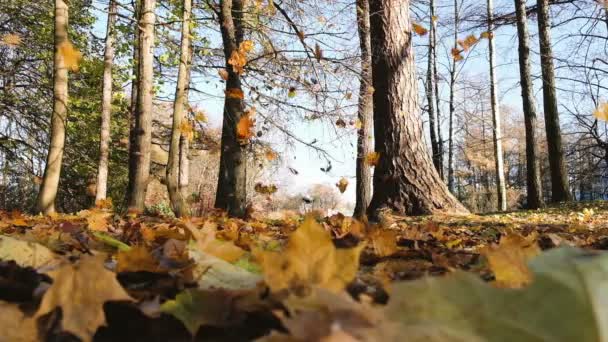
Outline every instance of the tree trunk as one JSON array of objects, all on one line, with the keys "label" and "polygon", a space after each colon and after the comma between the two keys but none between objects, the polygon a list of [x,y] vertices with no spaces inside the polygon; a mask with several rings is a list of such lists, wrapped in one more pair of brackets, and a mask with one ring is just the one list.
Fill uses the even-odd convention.
[{"label": "tree trunk", "polygon": [[434,0],[432,10],[433,14],[432,18],[433,44],[433,77],[435,90],[436,110],[436,124],[437,128],[438,150],[438,159],[440,167],[438,171],[443,180],[445,176],[444,167],[444,143],[442,134],[441,123],[441,105],[439,89],[439,76],[437,64],[437,19],[433,20],[433,16],[435,16],[435,11]]},{"label": "tree trunk", "polygon": [[539,162],[539,154],[537,146],[536,132],[537,120],[536,105],[533,93],[533,86],[531,75],[529,36],[526,13],[526,4],[525,0],[515,0],[519,46],[519,63],[522,94],[523,109],[525,122],[526,144],[526,164],[527,204],[527,209],[537,209],[544,206],[544,202],[542,194],[542,186]]},{"label": "tree trunk", "polygon": [[51,130],[49,151],[47,157],[43,178],[37,200],[37,211],[48,215],[56,212],[55,205],[55,201],[58,190],[65,142],[65,128],[67,116],[68,94],[68,70],[63,56],[60,52],[60,45],[68,43],[68,22],[69,18],[68,7],[64,0],[55,0],[54,46],[55,44],[54,61],[54,87],[53,85],[54,96],[53,111],[51,119]]},{"label": "tree trunk", "polygon": [[380,153],[380,161],[374,172],[374,193],[367,213],[376,218],[381,211],[388,209],[401,214],[418,215],[445,211],[466,212],[465,208],[451,195],[434,168],[424,143],[422,126],[419,115],[416,78],[412,46],[411,22],[409,16],[409,0],[371,0],[370,5],[370,23],[373,54],[372,58],[374,116],[375,150]]},{"label": "tree trunk", "polygon": [[142,0],[140,4],[139,35],[139,59],[138,63],[137,96],[135,120],[134,135],[130,148],[129,175],[129,190],[127,194],[127,204],[130,210],[143,211],[145,207],[145,196],[149,178],[151,143],[151,129],[153,98],[153,60],[155,9],[155,0]]},{"label": "tree trunk", "polygon": [[[448,155],[448,188],[452,194],[455,192],[454,169],[454,126],[455,104],[455,100],[456,68],[456,59],[452,57],[452,64],[450,72],[450,89],[449,110]],[[459,11],[458,0],[454,0],[454,48],[458,50]]]},{"label": "tree trunk", "polygon": [[185,108],[188,98],[188,85],[190,69],[190,23],[192,0],[183,0],[183,16],[181,36],[181,44],[180,61],[173,112],[173,121],[169,152],[168,163],[166,170],[166,180],[169,196],[174,214],[178,217],[189,215],[189,209],[186,201],[180,188],[180,180],[182,180],[180,169],[183,158],[187,159],[187,151],[181,151],[186,139],[181,132],[181,128],[185,118]]},{"label": "tree trunk", "polygon": [[497,196],[497,209],[500,211],[506,211],[507,207],[507,202],[503,155],[502,140],[501,123],[500,110],[498,100],[498,95],[495,59],[495,54],[493,12],[493,0],[487,0],[488,32],[490,76],[491,105],[493,128],[493,141],[495,165]]},{"label": "tree trunk", "polygon": [[104,64],[101,119],[99,159],[98,168],[96,196],[96,201],[102,200],[107,197],[108,167],[110,136],[110,131],[112,104],[112,83],[113,85],[112,72],[115,47],[114,49],[115,34],[114,29],[117,16],[117,4],[115,0],[110,0],[108,8],[108,19],[105,45]]},{"label": "tree trunk", "polygon": [[562,145],[555,81],[553,58],[551,43],[551,23],[549,11],[549,0],[537,0],[538,12],[538,27],[540,44],[541,66],[543,85],[543,96],[545,123],[550,169],[552,193],[552,202],[557,202],[570,201],[571,199],[568,182],[568,175],[564,158],[564,153]]},{"label": "tree trunk", "polygon": [[[242,99],[226,96],[225,100],[221,144],[221,151],[219,175],[215,207],[226,210],[231,216],[240,217],[245,216],[246,206],[246,175],[247,157],[245,147],[240,144],[237,134],[236,127],[244,112],[244,104]],[[226,90],[235,89],[242,91],[240,75],[236,73],[228,62],[233,52],[238,50],[239,45],[243,40],[243,0],[220,0],[220,8],[219,19],[224,49],[226,70],[228,74],[228,79],[226,83]]]},{"label": "tree trunk", "polygon": [[369,0],[357,0],[357,18],[361,55],[361,68],[359,97],[358,118],[362,125],[358,131],[356,172],[356,203],[353,216],[358,217],[364,216],[371,199],[371,184],[372,178],[371,166],[366,163],[366,156],[372,152],[372,146],[371,135],[373,127],[373,96],[371,91],[372,83],[372,65],[370,32],[369,11]]},{"label": "tree trunk", "polygon": [[435,9],[434,0],[430,0],[431,26],[429,32],[429,42],[426,85],[425,89],[426,93],[429,119],[429,126],[431,145],[432,158],[433,164],[438,173],[441,175],[441,165],[439,147],[437,136],[435,102],[434,72],[435,60],[435,53],[434,36],[435,32],[434,27],[434,23]]},{"label": "tree trunk", "polygon": [[133,30],[133,46],[132,57],[133,63],[131,89],[131,97],[129,123],[129,146],[132,145],[136,135],[134,132],[135,128],[135,119],[137,111],[137,87],[139,76],[139,21],[140,17],[139,13],[141,4],[141,0],[134,0],[134,12],[135,24]]}]

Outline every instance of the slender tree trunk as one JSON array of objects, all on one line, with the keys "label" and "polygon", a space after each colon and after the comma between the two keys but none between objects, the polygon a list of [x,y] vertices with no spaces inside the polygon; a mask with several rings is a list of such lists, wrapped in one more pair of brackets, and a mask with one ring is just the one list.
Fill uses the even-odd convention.
[{"label": "slender tree trunk", "polygon": [[437,20],[435,16],[435,11],[434,0],[433,3],[432,13],[433,11],[432,20],[433,42],[434,47],[433,52],[433,76],[435,92],[436,110],[436,125],[437,129],[438,151],[438,161],[440,166],[438,171],[443,180],[445,176],[444,167],[444,144],[441,125],[442,124],[441,115],[441,105],[439,89],[439,76],[437,64]]},{"label": "slender tree trunk", "polygon": [[357,0],[357,15],[358,29],[360,41],[361,59],[361,68],[359,97],[358,118],[361,123],[361,127],[358,131],[357,156],[356,167],[356,203],[354,213],[355,218],[364,216],[371,199],[371,186],[372,174],[370,166],[366,162],[366,156],[372,152],[372,141],[370,139],[373,127],[373,96],[371,91],[372,83],[372,65],[370,32],[369,11],[369,0]]},{"label": "slender tree trunk", "polygon": [[[128,141],[129,159],[129,165],[131,164],[131,156],[132,148],[135,144],[135,139],[137,135],[135,132],[135,127],[137,112],[137,104],[139,72],[139,58],[140,54],[139,43],[139,24],[140,16],[141,0],[133,0],[133,7],[135,23],[133,29],[133,35],[132,39],[133,43],[132,58],[131,94],[129,113],[129,137]],[[126,197],[126,201],[128,202],[129,195],[132,191],[133,184],[130,181],[127,186]],[[134,179],[135,175],[135,168],[129,167],[128,172],[128,179]]]},{"label": "slender tree trunk", "polygon": [[110,0],[108,10],[108,18],[105,47],[104,62],[103,87],[102,92],[102,105],[101,116],[99,161],[98,168],[96,196],[96,201],[105,199],[107,195],[108,172],[110,135],[111,116],[112,106],[112,86],[113,82],[112,73],[114,54],[115,49],[114,47],[115,35],[114,28],[117,16],[117,4],[115,0]]},{"label": "slender tree trunk", "polygon": [[531,77],[531,72],[529,36],[526,13],[526,4],[525,0],[515,0],[519,46],[519,63],[524,117],[525,121],[526,145],[526,174],[527,196],[527,207],[530,209],[537,209],[544,206],[544,202],[542,194],[542,186],[539,162],[539,154],[536,135],[537,117],[535,99],[533,93],[533,85]]},{"label": "slender tree trunk", "polygon": [[65,142],[65,128],[67,116],[68,96],[68,70],[63,56],[60,52],[60,45],[68,43],[68,22],[69,18],[68,7],[64,0],[55,0],[54,45],[55,43],[54,64],[54,87],[53,85],[54,96],[53,111],[51,119],[51,130],[49,151],[47,157],[43,178],[37,200],[37,211],[48,215],[56,212],[55,205],[55,201],[57,194]]},{"label": "slender tree trunk", "polygon": [[434,35],[435,33],[433,20],[435,13],[435,9],[434,0],[430,0],[431,25],[429,33],[429,42],[428,57],[426,81],[426,92],[429,120],[429,126],[431,145],[432,158],[433,164],[438,173],[441,175],[442,166],[441,165],[439,147],[437,135],[436,121],[435,100],[434,72],[435,60],[435,54]]},{"label": "slender tree trunk", "polygon": [[130,210],[143,211],[145,207],[145,196],[149,178],[151,143],[151,131],[153,96],[153,59],[155,12],[155,0],[142,0],[140,4],[139,37],[139,49],[137,99],[134,133],[134,137],[130,149],[130,171],[128,199],[127,203]]},{"label": "slender tree trunk", "polygon": [[[244,112],[244,104],[242,99],[226,96],[225,100],[221,144],[221,151],[219,175],[215,207],[226,210],[231,216],[241,217],[245,215],[246,207],[246,177],[247,157],[245,147],[240,144],[237,134],[236,127]],[[226,90],[233,89],[242,90],[240,74],[235,73],[228,61],[233,52],[238,50],[239,45],[243,40],[243,0],[220,0],[220,14],[219,19],[224,49],[226,70],[228,74],[228,79],[226,83]]]},{"label": "slender tree trunk", "polygon": [[[452,58],[452,63],[450,73],[450,87],[449,110],[448,156],[448,188],[452,194],[455,192],[454,165],[454,124],[455,106],[456,64],[457,62],[455,58]],[[454,0],[454,48],[458,49],[459,13],[458,0]]]},{"label": "slender tree trunk", "polygon": [[190,23],[192,0],[183,0],[183,16],[181,36],[181,46],[180,61],[173,112],[173,121],[166,175],[167,186],[172,208],[176,216],[180,217],[189,215],[189,209],[186,201],[180,188],[180,167],[184,158],[187,159],[187,151],[182,151],[184,144],[185,138],[181,132],[181,128],[185,118],[185,109],[188,99],[188,85],[190,69]]},{"label": "slender tree trunk", "polygon": [[493,141],[495,165],[497,196],[497,207],[499,211],[506,211],[507,207],[507,202],[503,153],[502,142],[501,121],[500,110],[498,100],[498,87],[496,74],[494,33],[493,12],[493,0],[487,0],[488,32],[490,76],[491,105],[493,128]]},{"label": "slender tree trunk", "polygon": [[373,218],[386,209],[402,214],[418,215],[445,211],[466,212],[465,208],[451,195],[434,168],[424,143],[422,125],[418,112],[418,101],[415,69],[412,46],[411,24],[409,14],[409,0],[371,0],[370,5],[370,23],[373,55],[372,62],[373,85],[375,89],[373,96],[374,110],[375,150],[380,153],[380,161],[374,172],[374,192],[368,212]]},{"label": "slender tree trunk", "polygon": [[558,202],[569,201],[572,199],[569,189],[568,175],[564,158],[557,101],[553,57],[551,43],[551,23],[549,11],[549,0],[537,0],[538,12],[538,25],[540,45],[541,65],[543,84],[543,97],[546,133],[548,149],[550,169],[552,193],[552,202]]}]

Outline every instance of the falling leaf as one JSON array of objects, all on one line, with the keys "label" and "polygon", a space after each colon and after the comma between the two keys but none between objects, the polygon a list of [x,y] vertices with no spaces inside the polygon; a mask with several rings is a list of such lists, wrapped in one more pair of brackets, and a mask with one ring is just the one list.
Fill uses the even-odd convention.
[{"label": "falling leaf", "polygon": [[158,260],[152,255],[148,249],[142,246],[135,246],[126,251],[119,251],[116,256],[117,260],[116,272],[136,272],[140,271],[153,272],[162,272],[163,270],[160,266]]},{"label": "falling leaf", "polygon": [[600,104],[593,114],[595,118],[596,118],[603,121],[608,121],[608,102],[602,104]]},{"label": "falling leaf", "polygon": [[19,34],[11,33],[5,33],[0,39],[0,45],[3,45],[14,48],[17,47],[22,44],[22,39],[20,35]]},{"label": "falling leaf", "polygon": [[481,32],[480,39],[491,39],[489,38],[493,37],[493,32],[487,31],[482,33]]},{"label": "falling leaf", "polygon": [[309,215],[295,232],[291,234],[284,250],[279,252],[273,251],[254,250],[254,255],[262,267],[266,283],[274,292],[294,286],[309,285],[316,285],[334,291],[341,291],[355,277],[359,264],[359,256],[365,244],[349,249],[336,249],[332,241],[330,233],[317,223],[313,217]]},{"label": "falling leaf", "polygon": [[218,73],[222,80],[227,81],[229,77],[229,74],[227,70],[225,69],[220,69],[218,72]]},{"label": "falling leaf", "polygon": [[294,87],[290,87],[288,93],[288,97],[290,98],[294,98],[296,95],[296,88]]},{"label": "falling leaf", "polygon": [[322,60],[323,56],[323,52],[319,44],[317,43],[315,44],[314,55],[318,62],[319,62]]},{"label": "falling leaf", "polygon": [[197,110],[195,115],[194,117],[196,121],[204,123],[208,122],[208,119],[206,114],[205,111],[201,110]]},{"label": "falling leaf", "polygon": [[348,100],[352,99],[352,92],[348,92],[345,94],[345,98]]},{"label": "falling leaf", "polygon": [[340,118],[335,122],[336,126],[337,126],[341,128],[345,128],[347,124],[346,123],[342,118]]},{"label": "falling leaf", "polygon": [[277,159],[278,158],[278,154],[274,151],[272,149],[268,148],[267,150],[266,148],[265,154],[264,152],[265,158],[269,161],[273,161]]},{"label": "falling leaf", "polygon": [[357,119],[354,123],[354,127],[359,130],[360,129],[363,127],[363,124],[361,120],[359,119]]},{"label": "falling leaf", "polygon": [[236,128],[237,132],[237,137],[242,140],[247,140],[254,136],[253,135],[253,129],[255,125],[255,121],[254,120],[249,113],[245,113],[240,119],[238,123]]},{"label": "falling leaf", "polygon": [[458,43],[463,49],[466,52],[478,42],[478,38],[475,35],[471,34],[472,35],[468,35],[464,40],[459,40]]},{"label": "falling leaf", "polygon": [[82,54],[73,46],[71,42],[65,41],[59,45],[58,50],[60,55],[63,58],[64,64],[67,68],[73,71],[78,71],[79,67],[79,63],[82,58]]},{"label": "falling leaf", "polygon": [[417,35],[421,36],[425,36],[428,32],[428,30],[419,24],[414,22],[412,24],[412,29]]},{"label": "falling leaf", "polygon": [[264,185],[261,183],[256,183],[254,187],[254,189],[257,193],[269,195],[276,193],[277,189],[276,185],[273,184],[269,185]]},{"label": "falling leaf", "polygon": [[433,23],[437,22],[439,18],[437,17],[439,16],[433,16],[432,15],[431,20]]},{"label": "falling leaf", "polygon": [[451,54],[455,61],[459,61],[463,60],[463,56],[461,55],[461,51],[457,48],[455,47],[451,49]]},{"label": "falling leaf", "polygon": [[343,193],[345,192],[347,188],[349,183],[347,179],[343,177],[342,177],[336,185],[341,193]]},{"label": "falling leaf", "polygon": [[498,245],[485,247],[481,252],[487,259],[490,267],[494,274],[496,279],[497,285],[511,287],[521,287],[531,282],[531,273],[527,266],[527,262],[540,253],[540,249],[536,241],[536,235],[532,235],[525,237],[515,233],[503,235],[500,240]]},{"label": "falling leaf", "polygon": [[376,152],[369,152],[365,157],[365,163],[370,166],[377,166],[379,162],[380,157],[380,153]]},{"label": "falling leaf", "polygon": [[375,89],[374,87],[370,85],[370,86],[367,87],[367,90],[370,95],[375,93]]},{"label": "falling leaf", "polygon": [[34,317],[38,318],[53,311],[58,307],[62,308],[61,323],[62,329],[73,334],[86,342],[91,341],[93,336],[99,327],[105,325],[106,321],[103,306],[107,301],[129,301],[133,300],[117,281],[114,273],[105,269],[103,258],[84,255],[76,265],[67,265],[48,273],[54,282],[44,295],[39,308]]},{"label": "falling leaf", "polygon": [[232,65],[233,69],[233,71],[239,75],[243,74],[244,72],[244,66],[246,65],[247,61],[245,55],[241,52],[236,50],[232,52],[228,62],[229,65]]},{"label": "falling leaf", "polygon": [[238,88],[230,88],[225,91],[225,93],[226,97],[232,99],[237,99],[241,100],[244,99],[244,94],[242,90]]},{"label": "falling leaf", "polygon": [[249,40],[244,40],[246,41],[241,42],[239,46],[239,51],[240,51],[244,54],[246,54],[252,51],[254,47],[254,45],[253,41]]},{"label": "falling leaf", "polygon": [[179,129],[182,136],[186,138],[188,141],[192,141],[194,137],[194,131],[193,127],[188,120],[182,120],[181,124]]}]

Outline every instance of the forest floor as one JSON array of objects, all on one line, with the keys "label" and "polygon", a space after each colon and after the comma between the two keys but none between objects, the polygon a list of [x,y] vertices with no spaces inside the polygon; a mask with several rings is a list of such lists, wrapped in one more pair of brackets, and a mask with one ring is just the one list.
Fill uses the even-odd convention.
[{"label": "forest floor", "polygon": [[[290,216],[277,220],[262,217],[245,220],[229,218],[218,213],[201,218],[180,219],[135,215],[119,216],[103,206],[71,215],[27,216],[17,212],[0,212],[0,331],[8,332],[0,341],[71,341],[80,339],[84,341],[246,341],[264,337],[269,341],[400,341],[406,333],[410,340],[525,340],[596,340],[608,315],[593,304],[600,300],[600,289],[608,287],[608,257],[597,250],[608,249],[608,202],[584,202],[541,210],[482,215],[407,217],[385,217],[379,225],[365,224],[340,215],[324,218]],[[575,312],[576,319],[565,319],[564,306]]]}]

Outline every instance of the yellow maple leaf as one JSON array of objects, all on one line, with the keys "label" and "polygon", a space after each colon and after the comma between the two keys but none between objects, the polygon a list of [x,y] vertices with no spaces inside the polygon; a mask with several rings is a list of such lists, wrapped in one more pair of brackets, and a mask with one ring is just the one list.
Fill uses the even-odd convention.
[{"label": "yellow maple leaf", "polygon": [[428,32],[428,30],[421,25],[417,23],[413,22],[412,25],[412,29],[417,35],[422,36],[426,35]]},{"label": "yellow maple leaf", "polygon": [[361,129],[363,126],[362,120],[358,119],[354,122],[354,127],[357,129]]},{"label": "yellow maple leaf", "polygon": [[349,183],[347,179],[343,177],[342,177],[336,185],[341,193],[343,193],[345,192],[347,188]]},{"label": "yellow maple leaf", "polygon": [[317,223],[313,216],[308,215],[296,231],[291,234],[284,250],[279,252],[256,249],[253,253],[262,267],[265,281],[272,291],[303,286],[319,286],[339,293],[354,278],[358,269],[360,254],[365,244],[349,249],[336,249],[332,241],[330,233]]},{"label": "yellow maple leaf", "polygon": [[78,216],[86,219],[89,229],[93,231],[104,231],[104,232],[108,231],[109,219],[114,215],[110,212],[106,211],[96,208],[89,210],[83,210],[78,212]]},{"label": "yellow maple leaf", "polygon": [[244,73],[244,66],[246,65],[247,61],[245,55],[239,51],[233,51],[230,58],[229,57],[228,64],[233,66],[233,70],[234,72],[240,75]]},{"label": "yellow maple leaf", "polygon": [[480,251],[487,259],[489,265],[495,276],[497,285],[501,286],[518,288],[524,286],[532,281],[532,274],[527,265],[528,261],[540,253],[540,249],[536,241],[536,235],[532,235],[525,237],[515,233],[510,233],[501,237],[499,244],[486,247]]},{"label": "yellow maple leaf", "polygon": [[206,123],[208,120],[207,116],[204,110],[197,110],[194,117],[196,121],[204,123]]},{"label": "yellow maple leaf", "polygon": [[82,58],[81,52],[76,49],[70,41],[65,41],[59,45],[58,50],[63,59],[65,67],[73,71],[78,71],[79,67],[79,63]]},{"label": "yellow maple leaf", "polygon": [[60,306],[62,314],[61,325],[63,331],[70,332],[85,342],[92,341],[93,336],[99,327],[105,325],[106,321],[103,306],[107,301],[133,301],[117,280],[115,273],[104,268],[104,257],[97,257],[84,255],[76,265],[67,265],[48,273],[54,281],[51,286],[45,293],[39,308],[34,317],[38,318],[51,312]]},{"label": "yellow maple leaf", "polygon": [[601,104],[600,104],[593,114],[595,118],[599,119],[597,120],[608,121],[608,102],[605,103]]},{"label": "yellow maple leaf", "polygon": [[211,221],[206,221],[200,229],[190,222],[188,221],[184,221],[186,227],[190,232],[194,238],[197,247],[201,252],[209,254],[228,262],[235,262],[245,254],[244,250],[237,246],[231,241],[224,241],[216,239],[217,231],[217,224]]},{"label": "yellow maple leaf", "polygon": [[126,251],[119,251],[116,257],[117,261],[116,270],[118,272],[134,272],[143,271],[156,273],[164,270],[159,266],[159,261],[155,259],[148,249],[142,246],[135,246]]},{"label": "yellow maple leaf", "polygon": [[373,166],[377,166],[379,162],[380,156],[381,155],[377,152],[371,152],[365,156],[365,163],[368,165]]},{"label": "yellow maple leaf", "polygon": [[3,35],[0,39],[0,45],[3,45],[14,48],[22,44],[22,39],[20,35],[15,33],[8,33]]}]

